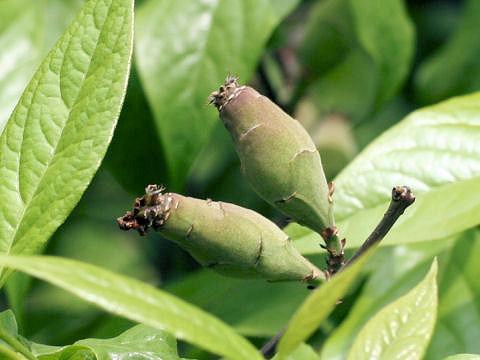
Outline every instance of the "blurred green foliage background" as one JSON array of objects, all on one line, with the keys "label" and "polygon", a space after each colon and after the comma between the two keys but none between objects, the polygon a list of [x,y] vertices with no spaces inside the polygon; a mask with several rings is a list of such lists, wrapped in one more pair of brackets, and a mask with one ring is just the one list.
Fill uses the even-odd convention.
[{"label": "blurred green foliage background", "polygon": [[[231,73],[269,97],[306,126],[319,148],[329,180],[333,179],[346,164],[375,137],[417,108],[480,89],[480,2],[476,0],[454,1],[366,1],[353,2],[345,0],[260,2],[250,1],[181,1],[143,0],[136,3],[136,41],[133,65],[125,102],[113,140],[100,170],[75,210],[52,238],[45,252],[65,256],[100,265],[160,286],[222,318],[259,344],[282,328],[308,291],[299,284],[271,284],[262,282],[227,279],[200,268],[187,253],[153,233],[144,238],[118,231],[115,219],[131,206],[134,197],[141,195],[145,186],[152,183],[165,184],[168,189],[197,197],[231,202],[256,210],[284,226],[288,222],[255,194],[241,175],[239,162],[228,134],[219,120],[215,109],[206,107],[208,94],[219,86],[227,73]],[[82,6],[84,0],[1,0],[0,9],[0,123],[3,127],[23,90],[41,60]],[[9,282],[1,303],[14,309],[23,335],[36,342],[57,345],[71,343],[80,338],[115,336],[132,325],[128,321],[108,315],[62,291],[17,273]],[[370,268],[376,267],[375,278],[389,272],[383,257],[400,266],[395,275],[397,281],[391,288],[375,289],[367,274],[357,282],[355,288],[314,337],[318,346],[346,318],[361,289],[379,293],[383,305],[416,283],[434,253],[446,257],[448,251],[463,251],[456,239],[437,242],[435,248],[423,244],[383,248]],[[457,340],[441,329],[434,339],[428,356],[432,359],[458,352],[480,352],[480,329],[472,330],[471,321],[466,320]],[[353,310],[364,307],[350,323],[358,322],[376,308],[364,301],[356,304]],[[369,33],[368,20],[384,30],[379,38]],[[206,354],[185,346],[182,351],[192,357],[207,358]],[[468,232],[460,241],[474,247],[469,239],[479,236]],[[480,316],[479,298],[477,292],[475,315]],[[239,30],[233,25],[237,22],[247,24]],[[322,257],[318,254],[313,260],[321,265]]]}]

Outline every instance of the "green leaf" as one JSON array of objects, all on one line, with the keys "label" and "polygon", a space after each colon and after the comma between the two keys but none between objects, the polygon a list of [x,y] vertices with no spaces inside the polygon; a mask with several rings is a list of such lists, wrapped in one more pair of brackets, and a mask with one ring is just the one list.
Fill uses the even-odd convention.
[{"label": "green leaf", "polygon": [[104,160],[104,165],[120,184],[128,191],[136,196],[144,191],[146,185],[167,183],[167,174],[165,160],[161,144],[156,132],[153,116],[139,80],[134,62],[124,103],[113,138]]},{"label": "green leaf", "polygon": [[349,4],[348,0],[325,1],[315,2],[310,10],[307,22],[305,25],[305,34],[299,49],[300,60],[309,72],[309,76],[316,77],[321,75],[326,71],[341,61],[344,57],[348,55],[349,51],[354,45],[354,31],[351,19]]},{"label": "green leaf", "polygon": [[170,335],[162,331],[143,325],[137,325],[126,331],[117,337],[109,339],[84,339],[76,342],[72,345],[61,347],[55,347],[36,344],[32,344],[32,350],[39,360],[59,360],[67,358],[101,360],[105,360],[128,359],[132,358],[140,360],[179,360],[177,349],[176,339]]},{"label": "green leaf", "polygon": [[0,313],[0,355],[2,359],[8,359],[12,360],[16,359],[21,360],[26,358],[31,359],[33,358],[28,341],[18,334],[18,328],[15,316],[11,310],[7,310]]},{"label": "green leaf", "polygon": [[[148,261],[147,254],[150,254],[152,249],[145,246],[147,242],[136,242],[126,233],[115,231],[112,225],[111,216],[110,221],[105,223],[96,218],[85,219],[84,217],[76,217],[74,221],[70,221],[61,228],[50,241],[49,246],[50,251],[54,250],[54,254],[94,264],[113,271],[117,271],[144,281],[158,282],[152,264]],[[26,309],[26,316],[23,325],[23,333],[39,342],[49,344],[69,344],[78,339],[84,337],[86,333],[92,337],[92,331],[97,332],[101,324],[106,323],[111,317],[106,315],[103,311],[71,294],[60,289],[42,283],[34,287],[26,299],[20,299],[22,307]],[[7,284],[18,275],[25,275],[18,271],[9,280]],[[116,332],[105,336],[112,336],[118,334],[118,324]],[[105,254],[115,254],[115,256],[105,256]],[[124,323],[129,324],[125,319]],[[59,327],[62,331],[58,332]]]},{"label": "green leaf", "polygon": [[83,0],[39,0],[35,1],[25,0],[5,0],[0,2],[0,94],[0,133],[1,133],[22,92],[47,52],[72,20],[75,14],[83,4]]},{"label": "green leaf", "polygon": [[174,296],[139,281],[119,275],[95,266],[67,259],[42,256],[32,257],[10,256],[0,256],[0,261],[3,265],[17,269],[36,277],[49,282],[101,307],[110,312],[173,334],[177,338],[187,341],[217,354],[224,355],[232,359],[262,359],[257,351],[249,342],[220,320]]},{"label": "green leaf", "polygon": [[463,352],[480,353],[480,345],[478,341],[480,334],[478,326],[480,322],[479,302],[474,295],[479,293],[478,270],[474,264],[480,255],[480,237],[470,230],[460,236],[436,241],[380,248],[370,263],[371,276],[362,289],[362,293],[358,298],[345,320],[329,337],[322,348],[322,358],[333,360],[345,359],[353,341],[360,330],[375,313],[407,292],[421,280],[420,276],[428,271],[432,257],[437,256],[439,260],[439,299],[437,323],[425,360],[436,360],[451,354]]},{"label": "green leaf", "polygon": [[18,334],[18,329],[17,324],[14,313],[10,310],[6,310],[0,313],[0,326],[6,331],[10,334],[17,338]]},{"label": "green leaf", "polygon": [[444,360],[480,360],[480,355],[470,354],[459,354],[451,356],[443,359]]},{"label": "green leaf", "polygon": [[240,77],[243,83],[252,75],[265,43],[274,28],[285,15],[295,6],[298,0],[210,0],[206,1],[170,0],[161,2],[150,0],[142,5],[137,13],[136,57],[140,76],[153,111],[159,137],[162,141],[169,171],[169,188],[178,190],[183,188],[187,174],[193,162],[210,135],[218,116],[216,109],[205,109],[208,95],[222,84],[228,72]]},{"label": "green leaf", "polygon": [[220,275],[210,270],[205,269],[185,276],[168,286],[167,290],[177,296],[215,315],[234,327],[236,331],[246,336],[265,337],[272,337],[284,327],[299,305],[310,292],[304,284],[293,282],[269,283],[262,280],[246,280],[230,278]]},{"label": "green leaf", "polygon": [[360,271],[367,261],[373,254],[374,249],[372,249],[365,254],[343,271],[334,276],[331,280],[317,288],[303,303],[297,310],[290,322],[277,347],[278,355],[278,359],[283,359],[289,354],[311,335],[328,316],[334,308],[338,300],[342,298],[347,291],[350,285],[357,277]]},{"label": "green leaf", "polygon": [[393,97],[405,80],[409,71],[414,52],[415,35],[413,26],[407,14],[402,0],[361,0],[357,1],[343,0],[332,0],[317,3],[313,8],[306,28],[306,32],[300,52],[303,62],[309,71],[309,79],[320,76],[309,88],[306,95],[316,102],[321,117],[331,113],[338,113],[354,123],[369,119],[372,113]]},{"label": "green leaf", "polygon": [[367,53],[362,48],[355,48],[335,67],[318,80],[309,88],[308,95],[315,104],[320,114],[324,116],[331,113],[341,113],[347,120],[357,123],[368,116],[372,111],[376,96],[378,84],[378,72],[375,68],[375,65]]},{"label": "green leaf", "polygon": [[340,231],[347,239],[347,246],[359,246],[380,220],[390,201],[391,188],[396,185],[409,185],[417,197],[416,201],[406,212],[381,244],[393,244],[422,241],[443,238],[474,226],[480,222],[480,204],[472,194],[480,192],[480,110],[478,103],[480,99],[480,92],[472,95],[457,98],[414,112],[401,122],[377,138],[340,173],[335,182],[336,191],[334,195],[336,217]]},{"label": "green leaf", "polygon": [[[292,352],[284,359],[287,360],[318,360],[320,359],[318,354],[308,345],[304,343],[302,343]],[[276,355],[272,360],[276,360],[280,359],[280,355]]]},{"label": "green leaf", "polygon": [[[40,248],[68,215],[80,198],[100,164],[112,135],[124,97],[129,70],[133,35],[133,0],[90,0],[47,56],[23,94],[0,139],[0,253],[33,253]],[[6,277],[4,272],[0,281],[5,281]]]},{"label": "green leaf", "polygon": [[477,36],[472,36],[478,29],[478,25],[480,21],[480,3],[476,0],[469,0],[464,2],[460,20],[454,33],[441,48],[422,63],[415,75],[415,89],[422,101],[429,103],[439,101],[449,97],[470,92],[480,90],[480,67],[478,64],[478,59],[480,55],[480,40]]},{"label": "green leaf", "polygon": [[403,0],[350,0],[351,11],[356,32],[358,39],[362,46],[369,54],[377,65],[380,75],[380,81],[377,93],[377,103],[382,103],[391,98],[407,77],[414,52],[415,40],[415,33],[413,25],[407,14]]},{"label": "green leaf", "polygon": [[422,359],[432,335],[435,323],[437,311],[437,286],[436,282],[437,268],[437,263],[435,259],[429,272],[419,284],[407,294],[384,308],[371,319],[358,335],[350,351],[348,359],[354,360],[369,359]]},{"label": "green leaf", "polygon": [[459,238],[445,260],[445,268],[440,268],[439,287],[439,309],[436,329],[424,360],[435,360],[445,356],[457,353],[480,353],[480,329],[478,325],[480,321],[480,283],[478,267],[478,259],[480,255],[480,233],[477,229],[465,233]]}]

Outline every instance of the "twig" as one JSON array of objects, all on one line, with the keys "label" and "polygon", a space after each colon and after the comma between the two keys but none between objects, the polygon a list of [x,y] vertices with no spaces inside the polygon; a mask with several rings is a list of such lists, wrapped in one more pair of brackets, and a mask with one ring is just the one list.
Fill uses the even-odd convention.
[{"label": "twig", "polygon": [[[378,225],[362,245],[348,261],[342,265],[339,271],[343,270],[370,248],[381,241],[401,215],[404,213],[405,209],[415,201],[415,196],[409,187],[405,186],[395,186],[392,191],[392,198],[389,207]],[[269,360],[275,353],[276,346],[287,327],[285,327],[263,346],[260,351]],[[331,264],[327,263],[329,266],[328,272],[332,271],[336,272],[332,266],[338,265],[343,258],[342,259]],[[336,236],[338,231],[336,228],[332,227],[329,234],[331,237]],[[344,240],[342,240],[342,246],[346,245],[345,244]],[[330,257],[332,260],[332,253],[329,252]]]},{"label": "twig", "polygon": [[287,328],[287,326],[286,326],[280,330],[277,334],[264,345],[262,347],[260,350],[261,354],[267,359],[268,359],[272,358],[275,354],[277,344]]},{"label": "twig", "polygon": [[362,245],[346,263],[342,266],[341,271],[345,268],[361,255],[367,250],[382,240],[400,216],[404,213],[405,209],[415,201],[415,196],[409,187],[405,186],[395,186],[392,191],[392,199],[388,208],[381,221]]}]

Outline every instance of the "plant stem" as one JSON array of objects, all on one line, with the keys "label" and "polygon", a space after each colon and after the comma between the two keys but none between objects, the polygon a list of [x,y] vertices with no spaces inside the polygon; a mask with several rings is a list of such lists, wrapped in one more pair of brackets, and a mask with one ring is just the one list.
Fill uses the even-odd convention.
[{"label": "plant stem", "polygon": [[267,359],[268,359],[272,358],[275,354],[276,346],[280,339],[282,335],[283,335],[287,328],[287,326],[285,326],[271,339],[264,345],[262,347],[260,350],[261,354]]},{"label": "plant stem", "polygon": [[[13,348],[16,352],[22,354],[22,360],[23,360],[23,356],[24,357],[29,360],[37,360],[36,358],[30,351],[26,346],[0,326],[0,338]],[[3,352],[7,348],[2,348]],[[17,358],[19,358],[18,355]]]},{"label": "plant stem", "polygon": [[342,266],[341,271],[348,266],[357,258],[370,248],[381,241],[385,236],[400,216],[404,213],[405,209],[415,201],[415,196],[409,187],[405,186],[395,186],[392,191],[392,199],[388,208],[383,218],[374,230],[362,245],[346,263]]},{"label": "plant stem", "polygon": [[[342,271],[360,256],[373,246],[379,243],[385,236],[400,216],[404,213],[405,209],[415,201],[415,196],[409,187],[405,186],[395,186],[392,191],[392,199],[388,208],[381,221],[362,245],[346,263],[342,265],[338,271]],[[260,351],[269,360],[275,353],[276,346],[287,327],[285,327],[263,346]],[[332,256],[336,255],[326,248],[329,253],[329,258],[333,263],[328,263],[329,267],[328,272],[338,272],[334,269],[344,259],[339,257],[336,259]],[[331,239],[335,238],[335,241],[339,241],[337,235],[338,231],[336,227],[331,227],[321,236],[326,237]],[[344,240],[341,239],[342,251],[345,244]],[[343,255],[343,251],[336,256]]]}]

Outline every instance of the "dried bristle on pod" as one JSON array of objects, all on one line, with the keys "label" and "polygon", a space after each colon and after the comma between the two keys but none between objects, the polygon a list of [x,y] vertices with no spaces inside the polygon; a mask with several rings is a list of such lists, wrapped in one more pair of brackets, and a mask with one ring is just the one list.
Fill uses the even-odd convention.
[{"label": "dried bristle on pod", "polygon": [[163,189],[155,185],[149,185],[144,196],[136,200],[134,209],[117,219],[121,229],[126,230],[135,229],[144,236],[150,228],[160,232],[168,239],[175,242],[187,251],[201,264],[227,276],[249,278],[262,278],[272,281],[292,281],[299,280],[311,283],[317,283],[325,279],[325,275],[294,248],[288,236],[272,222],[256,212],[232,204],[192,198],[173,193],[163,193]]},{"label": "dried bristle on pod", "polygon": [[331,198],[329,199],[329,190],[319,154],[310,136],[300,123],[267,98],[249,86],[239,86],[236,78],[228,76],[224,85],[210,95],[210,103],[215,105],[226,128],[230,133],[241,161],[242,170],[255,191],[265,200],[299,223],[321,233],[327,228],[335,225]]}]

